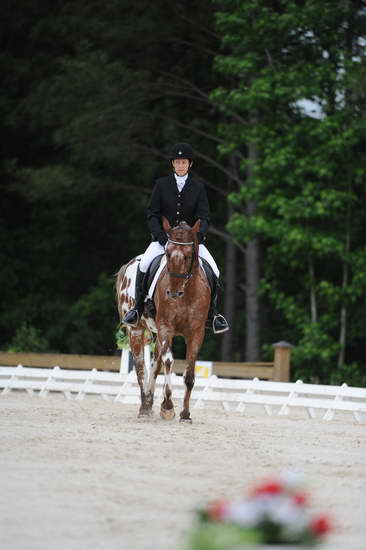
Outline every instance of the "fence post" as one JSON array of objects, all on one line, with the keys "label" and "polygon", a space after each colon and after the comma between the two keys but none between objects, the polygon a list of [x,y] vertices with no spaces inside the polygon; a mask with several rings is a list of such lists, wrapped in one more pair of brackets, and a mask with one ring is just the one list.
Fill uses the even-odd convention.
[{"label": "fence post", "polygon": [[290,379],[290,362],[291,350],[293,347],[293,345],[289,343],[284,341],[280,341],[280,342],[273,344],[274,352],[274,374],[273,378],[275,381],[288,382]]},{"label": "fence post", "polygon": [[129,365],[130,349],[128,348],[123,348],[121,354],[120,369],[120,373],[128,374],[129,370]]}]

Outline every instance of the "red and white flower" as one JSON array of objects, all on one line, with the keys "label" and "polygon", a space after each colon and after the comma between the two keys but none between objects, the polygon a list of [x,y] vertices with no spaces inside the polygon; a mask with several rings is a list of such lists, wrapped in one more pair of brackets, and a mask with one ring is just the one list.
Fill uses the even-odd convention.
[{"label": "red and white flower", "polygon": [[[304,488],[300,478],[297,474],[285,473],[266,480],[254,486],[249,492],[249,496],[233,500],[222,499],[211,503],[206,510],[206,516],[209,521],[240,526],[241,528],[255,530],[263,536],[263,540],[268,543],[277,543],[279,538],[282,543],[295,543],[307,541],[319,542],[331,529],[330,519],[324,515],[312,515],[309,508],[309,494]],[[276,532],[276,541],[270,538],[272,532]]]}]

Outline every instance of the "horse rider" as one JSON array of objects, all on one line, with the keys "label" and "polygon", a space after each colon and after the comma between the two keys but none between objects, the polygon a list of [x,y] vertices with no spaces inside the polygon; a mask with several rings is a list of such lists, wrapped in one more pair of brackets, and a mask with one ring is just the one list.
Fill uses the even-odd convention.
[{"label": "horse rider", "polygon": [[214,284],[212,292],[209,318],[213,318],[213,330],[215,334],[229,330],[229,326],[225,318],[217,312],[217,292],[219,284],[219,270],[215,261],[203,242],[208,228],[210,211],[207,196],[203,183],[198,180],[189,172],[193,162],[193,149],[188,143],[177,143],[171,148],[170,157],[174,173],[169,176],[158,179],[153,190],[147,212],[147,219],[149,228],[152,235],[152,241],[141,258],[137,269],[135,295],[135,307],[127,312],[123,319],[124,323],[131,326],[136,326],[142,314],[146,295],[144,280],[145,274],[154,258],[159,255],[164,254],[164,247],[169,239],[162,226],[162,216],[166,217],[172,227],[177,226],[182,221],[186,221],[191,227],[200,218],[200,230],[197,234],[199,245],[199,256],[208,262],[214,275]]}]

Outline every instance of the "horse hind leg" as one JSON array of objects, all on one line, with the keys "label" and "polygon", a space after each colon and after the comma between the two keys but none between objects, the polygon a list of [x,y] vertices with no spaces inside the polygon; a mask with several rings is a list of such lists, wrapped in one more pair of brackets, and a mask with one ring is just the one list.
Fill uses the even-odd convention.
[{"label": "horse hind leg", "polygon": [[165,379],[164,388],[163,392],[164,398],[161,404],[160,415],[165,420],[172,420],[175,416],[174,404],[171,398],[172,394],[171,374],[174,361],[172,353],[169,344],[164,344],[160,358],[161,361],[164,366]]},{"label": "horse hind leg", "polygon": [[130,345],[135,364],[135,369],[138,383],[140,389],[141,403],[138,416],[141,417],[151,416],[153,412],[152,409],[153,405],[154,395],[148,388],[149,375],[144,359],[144,327],[139,328],[134,328],[130,330]]}]

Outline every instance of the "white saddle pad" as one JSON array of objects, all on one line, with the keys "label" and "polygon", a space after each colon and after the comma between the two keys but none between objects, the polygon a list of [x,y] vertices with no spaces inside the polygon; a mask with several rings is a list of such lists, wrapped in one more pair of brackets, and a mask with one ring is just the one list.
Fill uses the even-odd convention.
[{"label": "white saddle pad", "polygon": [[164,255],[161,260],[160,265],[154,277],[150,287],[148,290],[148,295],[150,299],[152,299],[156,285],[156,284],[161,273],[166,264],[166,259],[165,255]]}]

